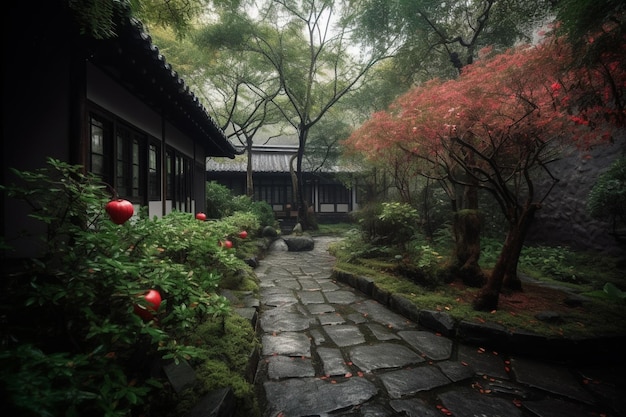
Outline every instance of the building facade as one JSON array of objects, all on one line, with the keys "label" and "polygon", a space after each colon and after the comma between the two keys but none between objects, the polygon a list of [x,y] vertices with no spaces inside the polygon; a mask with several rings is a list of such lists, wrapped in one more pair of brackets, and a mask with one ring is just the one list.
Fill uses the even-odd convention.
[{"label": "building facade", "polygon": [[[295,157],[298,147],[288,146],[266,146],[252,147],[252,168],[254,201],[264,201],[271,205],[277,219],[285,221],[297,219],[297,198],[294,194],[294,189],[290,165],[295,166]],[[318,167],[311,161],[304,159],[303,164],[303,175],[305,200],[320,222],[344,221],[349,219],[349,214],[358,208],[356,189],[356,178],[354,170],[347,167]],[[219,158],[209,158],[207,165],[207,180],[217,182],[229,188],[236,194],[241,195],[246,194],[247,174],[247,155],[241,155],[229,161]]]},{"label": "building facade", "polygon": [[[116,36],[98,40],[81,34],[70,11],[64,7],[68,2],[50,1],[46,2],[13,2],[3,16],[3,51],[6,59],[3,73],[2,184],[13,180],[10,169],[31,170],[43,167],[48,156],[83,168],[96,174],[122,198],[131,201],[137,210],[140,206],[147,207],[150,216],[162,216],[174,210],[189,212],[202,211],[205,205],[206,157],[233,158],[237,152],[193,93],[165,59],[138,21],[120,16],[116,18]],[[34,256],[29,239],[21,239],[24,230],[36,233],[37,226],[29,219],[23,207],[2,195],[2,236],[16,249],[15,256]]]}]

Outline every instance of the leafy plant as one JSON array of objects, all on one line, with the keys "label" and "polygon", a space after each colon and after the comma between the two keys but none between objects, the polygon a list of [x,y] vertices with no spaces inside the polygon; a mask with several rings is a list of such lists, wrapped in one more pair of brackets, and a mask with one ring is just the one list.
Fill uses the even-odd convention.
[{"label": "leafy plant", "polygon": [[[216,319],[223,324],[231,313],[228,300],[218,293],[223,277],[249,268],[235,253],[219,246],[219,239],[235,235],[244,227],[258,227],[258,222],[252,214],[240,213],[223,221],[199,222],[191,214],[175,212],[160,219],[149,219],[143,210],[133,220],[122,225],[114,224],[103,211],[109,196],[96,177],[82,173],[82,169],[50,158],[46,168],[31,172],[15,172],[21,183],[3,187],[9,196],[26,201],[31,208],[31,216],[43,222],[48,228],[42,239],[43,256],[27,261],[23,270],[4,279],[0,293],[0,313],[3,318],[0,346],[0,383],[4,398],[15,408],[12,414],[28,413],[45,416],[68,415],[128,416],[136,409],[146,408],[149,399],[164,386],[150,371],[158,359],[198,360],[206,356],[207,342],[198,345],[192,335],[206,319]],[[153,320],[144,320],[134,313],[134,306],[147,289],[157,289],[163,300]]]},{"label": "leafy plant", "polygon": [[618,228],[626,226],[626,157],[621,157],[615,161],[607,171],[599,177],[596,183],[590,193],[587,201],[589,213],[595,218],[603,220],[610,220],[612,224],[612,232],[618,237],[617,232]]},{"label": "leafy plant", "polygon": [[379,245],[391,245],[404,246],[414,235],[417,232],[419,224],[419,216],[417,210],[408,204],[397,202],[388,202],[378,205],[371,205],[361,210],[356,214],[358,222],[366,236],[370,241],[375,242]]},{"label": "leafy plant", "polygon": [[238,212],[245,212],[252,213],[256,218],[259,223],[258,227],[272,226],[276,227],[276,221],[272,207],[266,201],[254,201],[249,197],[245,195],[234,195],[232,191],[227,187],[214,181],[209,181],[206,185],[207,211],[207,217],[214,219],[221,219],[232,215]]},{"label": "leafy plant", "polygon": [[530,246],[523,248],[520,258],[520,268],[534,270],[540,272],[543,276],[564,282],[575,283],[583,283],[588,281],[583,274],[574,267],[574,258],[576,255],[566,248],[559,246],[554,247],[544,246]]}]

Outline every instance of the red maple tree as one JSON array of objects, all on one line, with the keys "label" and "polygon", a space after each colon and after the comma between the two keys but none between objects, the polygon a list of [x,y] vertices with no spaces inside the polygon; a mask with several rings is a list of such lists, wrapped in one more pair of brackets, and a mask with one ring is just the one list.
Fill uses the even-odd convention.
[{"label": "red maple tree", "polygon": [[[586,146],[611,139],[610,127],[624,126],[623,94],[626,86],[623,58],[620,54],[607,54],[594,66],[574,66],[571,45],[563,40],[552,37],[537,45],[524,45],[499,54],[483,57],[475,64],[465,67],[463,73],[455,80],[434,80],[415,88],[396,100],[388,112],[379,112],[354,132],[346,142],[348,149],[362,153],[371,159],[378,160],[399,151],[422,161],[420,174],[440,181],[449,195],[455,210],[455,186],[463,185],[466,190],[484,189],[491,194],[508,222],[506,239],[496,264],[474,304],[475,309],[490,311],[497,308],[499,294],[502,288],[522,289],[517,274],[517,265],[527,231],[546,194],[538,195],[535,184],[539,177],[550,177],[555,185],[558,180],[550,172],[549,164],[558,158],[564,147]],[[476,273],[478,257],[474,251],[461,260],[470,271]],[[473,229],[456,238],[472,240]]]}]

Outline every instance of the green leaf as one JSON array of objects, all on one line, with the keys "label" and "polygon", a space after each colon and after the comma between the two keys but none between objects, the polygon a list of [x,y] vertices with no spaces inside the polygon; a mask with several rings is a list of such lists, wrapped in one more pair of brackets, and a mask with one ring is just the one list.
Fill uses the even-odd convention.
[{"label": "green leaf", "polygon": [[618,298],[623,300],[626,299],[626,292],[621,291],[618,287],[611,283],[606,283],[603,288],[604,292],[608,294],[611,298]]}]

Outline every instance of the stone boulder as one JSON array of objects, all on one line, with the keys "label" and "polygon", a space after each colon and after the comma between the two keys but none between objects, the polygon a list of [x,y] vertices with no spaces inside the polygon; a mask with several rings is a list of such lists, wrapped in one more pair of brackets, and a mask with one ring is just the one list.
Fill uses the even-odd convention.
[{"label": "stone boulder", "polygon": [[314,241],[312,237],[307,235],[300,235],[298,236],[289,236],[283,237],[283,239],[287,245],[289,251],[297,252],[302,251],[309,251],[314,249]]},{"label": "stone boulder", "polygon": [[289,251],[289,248],[287,244],[284,239],[280,238],[275,240],[271,243],[271,244],[269,248],[270,251]]},{"label": "stone boulder", "polygon": [[265,226],[262,231],[262,236],[266,238],[275,238],[279,235],[278,234],[277,230],[273,227],[268,225],[269,226]]}]

